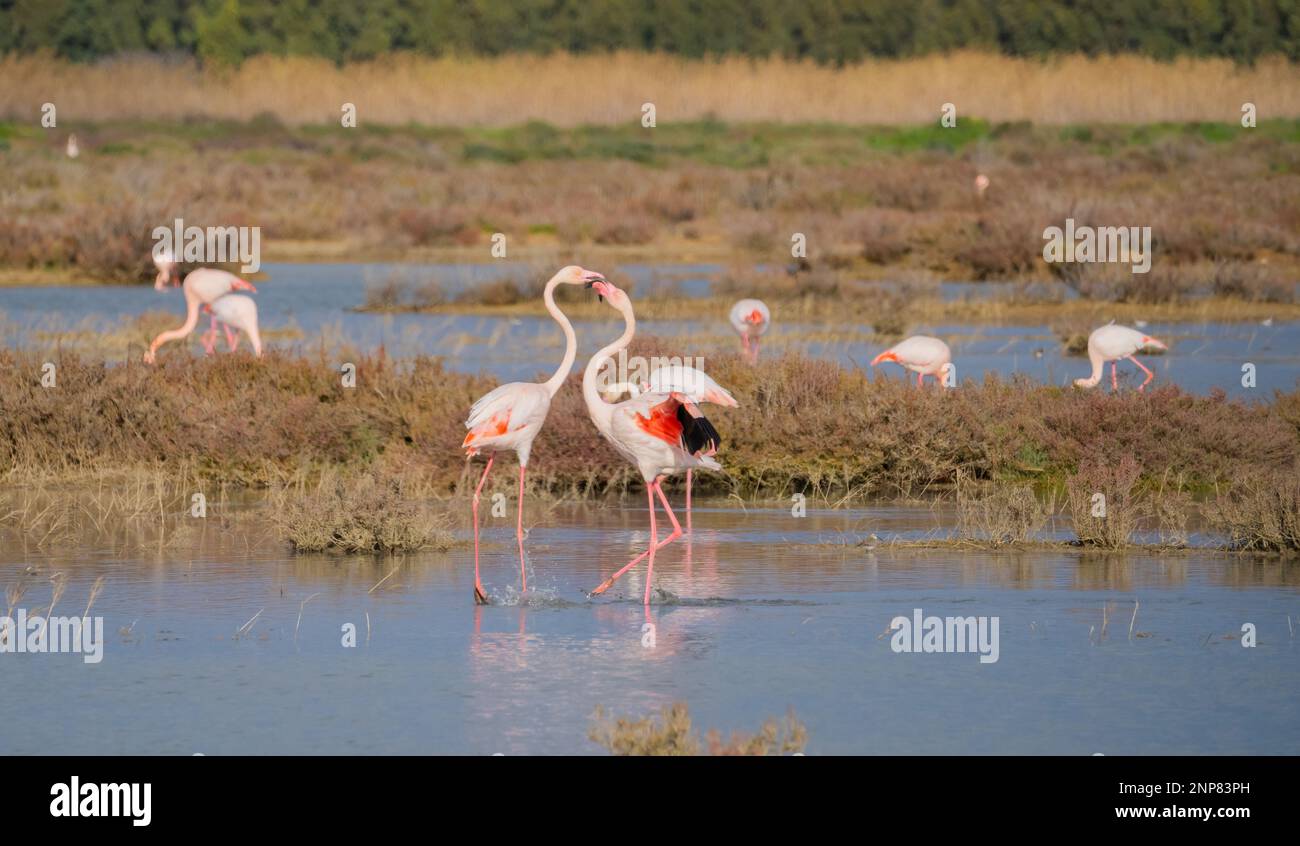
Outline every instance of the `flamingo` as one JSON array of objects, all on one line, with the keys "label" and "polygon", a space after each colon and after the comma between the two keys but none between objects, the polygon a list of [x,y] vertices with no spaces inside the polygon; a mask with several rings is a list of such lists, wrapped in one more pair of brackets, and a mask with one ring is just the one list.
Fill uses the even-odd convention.
[{"label": "flamingo", "polygon": [[[186,321],[178,328],[160,333],[152,342],[144,357],[145,363],[154,364],[158,348],[171,341],[185,338],[192,333],[197,324],[201,306],[207,306],[212,315],[211,329],[203,337],[204,348],[210,354],[213,350],[218,323],[223,323],[232,351],[238,343],[233,328],[248,333],[256,355],[261,356],[261,344],[257,329],[256,308],[251,299],[241,295],[239,299],[247,301],[248,305],[226,304],[220,311],[214,307],[217,301],[236,291],[257,292],[254,286],[226,271],[212,268],[199,268],[187,275],[181,286],[187,305]],[[159,274],[155,281],[155,288],[161,290],[175,277],[175,263],[165,255],[154,260],[159,267]],[[222,314],[230,316],[230,322],[223,319]]]},{"label": "flamingo", "polygon": [[770,311],[762,301],[755,299],[742,299],[734,304],[730,312],[729,319],[736,332],[740,335],[743,352],[751,362],[756,362],[759,350],[759,338],[766,332],[770,325]]},{"label": "flamingo", "polygon": [[[710,403],[726,407],[739,407],[738,403],[730,393],[704,372],[694,367],[678,364],[659,367],[651,372],[646,383],[639,387],[633,384],[624,383],[614,386],[628,392],[634,398],[643,393],[680,393],[696,405]],[[691,499],[692,495],[693,468],[688,467],[686,471],[686,524],[688,533],[692,527]],[[714,444],[710,455],[715,455],[718,444]]]},{"label": "flamingo", "polygon": [[[218,298],[236,290],[243,290],[256,293],[255,287],[230,273],[218,269],[198,268],[186,277],[185,284],[193,288],[203,304],[210,304]],[[162,291],[167,287],[181,284],[176,261],[171,252],[165,250],[154,253],[154,263],[158,270],[154,284],[155,290]],[[213,315],[208,332],[200,338],[207,355],[214,352],[218,323],[217,317]],[[236,335],[228,325],[222,324],[228,343],[233,351],[237,343]]]},{"label": "flamingo", "polygon": [[931,375],[946,388],[945,378],[952,367],[950,349],[946,343],[934,337],[918,335],[909,337],[875,357],[871,363],[873,367],[884,362],[895,362],[916,373],[918,386],[923,386],[924,376]]},{"label": "flamingo", "polygon": [[[648,548],[592,591],[591,596],[602,594],[620,577],[644,558],[648,558],[644,604],[649,605],[655,552],[682,535],[681,527],[670,507],[661,485],[663,476],[698,467],[721,471],[721,465],[709,455],[720,441],[720,436],[685,393],[677,391],[651,392],[614,404],[604,402],[597,389],[597,374],[608,359],[629,345],[635,333],[635,319],[630,299],[624,291],[601,279],[590,284],[597,294],[623,315],[626,329],[621,336],[595,354],[584,371],[583,394],[592,420],[600,434],[622,455],[637,467],[646,485],[649,511],[650,537]],[[658,541],[655,499],[657,495],[674,529],[663,541]]]},{"label": "flamingo", "polygon": [[974,185],[977,195],[977,199],[982,201],[986,192],[990,185],[990,181],[986,174],[980,173],[975,178]]},{"label": "flamingo", "polygon": [[488,598],[482,587],[479,572],[479,532],[478,509],[480,495],[498,452],[513,450],[519,461],[519,487],[517,537],[519,547],[522,591],[527,589],[523,547],[522,507],[525,473],[532,445],[546,418],[551,401],[569,374],[576,357],[576,337],[571,323],[554,301],[554,291],[560,284],[583,285],[605,281],[601,274],[572,265],[561,269],[546,284],[543,297],[546,308],[563,330],[566,346],[562,362],[550,379],[543,383],[518,382],[501,385],[477,400],[471,408],[465,426],[469,430],[462,444],[469,458],[484,452],[491,453],[472,499],[472,516],[474,529],[475,575],[474,597],[476,604],[488,604]]},{"label": "flamingo", "polygon": [[1086,388],[1095,387],[1101,380],[1105,362],[1112,362],[1112,390],[1118,391],[1117,360],[1127,358],[1146,374],[1146,378],[1137,390],[1141,392],[1154,377],[1153,372],[1135,358],[1135,354],[1145,348],[1168,350],[1165,344],[1133,328],[1116,325],[1112,322],[1093,331],[1089,337],[1087,350],[1093,371],[1088,378],[1075,379],[1074,385]]},{"label": "flamingo", "polygon": [[258,326],[257,310],[255,300],[243,294],[231,293],[219,297],[211,303],[204,306],[204,310],[210,313],[214,321],[219,322],[225,331],[230,351],[234,352],[238,345],[238,333],[242,332],[247,335],[255,355],[261,357],[262,347]]}]

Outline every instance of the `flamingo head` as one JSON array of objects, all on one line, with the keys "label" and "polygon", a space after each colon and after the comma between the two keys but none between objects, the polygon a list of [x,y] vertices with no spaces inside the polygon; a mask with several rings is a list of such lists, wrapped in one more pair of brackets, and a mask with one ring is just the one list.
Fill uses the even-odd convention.
[{"label": "flamingo head", "polygon": [[619,308],[628,301],[627,294],[604,278],[589,280],[586,286],[596,291],[599,300],[608,301],[611,306]]},{"label": "flamingo head", "polygon": [[606,279],[603,274],[574,265],[570,265],[562,269],[557,275],[561,284],[582,285],[590,288],[592,283]]},{"label": "flamingo head", "polygon": [[897,354],[891,349],[881,353],[872,360],[871,366],[876,366],[884,362],[893,362],[898,363],[899,361]]},{"label": "flamingo head", "polygon": [[174,286],[180,283],[176,272],[177,264],[171,251],[155,249],[153,256],[154,264],[158,271],[154,285],[155,289],[161,291],[169,284]]},{"label": "flamingo head", "polygon": [[1142,348],[1150,348],[1164,351],[1168,349],[1167,345],[1156,339],[1147,336],[1143,336],[1142,341]]}]

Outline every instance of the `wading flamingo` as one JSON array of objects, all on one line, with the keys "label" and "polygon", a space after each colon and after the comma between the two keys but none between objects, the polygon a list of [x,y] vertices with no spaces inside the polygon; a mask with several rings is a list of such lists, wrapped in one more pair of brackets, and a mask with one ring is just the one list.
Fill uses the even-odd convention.
[{"label": "wading flamingo", "polygon": [[465,426],[469,430],[462,445],[470,458],[484,451],[489,453],[487,464],[472,499],[472,515],[474,531],[475,571],[474,597],[477,604],[488,604],[488,598],[482,587],[479,572],[479,532],[478,509],[481,493],[497,452],[514,450],[519,461],[519,485],[517,537],[520,556],[521,590],[527,590],[523,545],[522,509],[525,473],[532,445],[546,418],[551,401],[569,374],[576,357],[576,337],[571,323],[554,301],[554,291],[560,284],[581,285],[605,281],[601,274],[575,266],[567,266],[555,274],[545,286],[543,297],[546,308],[563,330],[566,346],[562,361],[552,377],[544,383],[518,382],[501,385],[476,401],[471,408]]},{"label": "wading flamingo", "polygon": [[[608,359],[629,345],[635,333],[635,319],[630,299],[625,292],[606,281],[595,281],[590,286],[625,318],[625,331],[620,337],[596,353],[584,370],[583,393],[592,420],[600,434],[639,470],[647,489],[650,529],[648,549],[608,578],[589,595],[594,596],[604,592],[621,576],[648,556],[644,605],[649,604],[656,551],[682,535],[682,530],[660,486],[664,475],[698,467],[721,471],[721,467],[710,455],[721,439],[691,399],[681,392],[648,393],[614,404],[604,402],[597,389],[597,373]],[[674,529],[663,541],[657,541],[656,494]]]},{"label": "wading flamingo", "polygon": [[248,338],[256,357],[262,356],[262,345],[258,327],[257,310],[255,302],[252,298],[242,294],[231,293],[220,297],[203,308],[212,315],[214,320],[220,323],[225,331],[230,351],[234,352],[238,345],[238,333],[243,332]]},{"label": "wading flamingo", "polygon": [[[186,277],[186,284],[193,288],[203,304],[210,304],[219,297],[236,290],[245,290],[256,294],[256,289],[249,283],[221,269],[198,268]],[[154,285],[156,290],[161,291],[181,284],[177,263],[170,251],[162,251],[154,255],[154,262],[158,271]],[[218,324],[218,319],[213,315],[208,332],[201,336],[201,342],[207,354],[214,353]],[[230,327],[223,325],[228,343],[233,350],[238,340]]]},{"label": "wading flamingo", "polygon": [[[223,270],[208,268],[199,268],[187,275],[181,286],[187,306],[186,320],[180,327],[158,334],[143,357],[146,363],[155,363],[157,351],[163,344],[188,337],[197,326],[200,307],[213,305],[219,299],[236,291],[257,292],[253,285]],[[175,263],[165,256],[154,259],[160,270],[154,288],[161,290],[175,278]],[[234,323],[222,321],[220,316],[214,309],[210,331],[203,336],[204,349],[209,353],[213,352],[218,322],[224,322],[227,327],[244,329]],[[233,349],[237,341],[231,329],[227,328],[227,339]],[[232,314],[237,322],[247,323],[247,315]],[[252,309],[253,326],[256,331],[256,305]],[[247,311],[248,306],[229,306],[237,311]],[[254,345],[255,352],[260,356],[260,337]],[[255,335],[250,333],[250,342]]]},{"label": "wading flamingo", "polygon": [[[683,365],[668,365],[657,368],[650,374],[646,383],[639,387],[633,384],[622,383],[614,387],[627,391],[634,398],[643,393],[680,393],[697,405],[710,403],[726,407],[738,407],[738,403],[730,393],[704,372],[696,368]],[[688,467],[686,471],[686,524],[688,533],[692,527],[692,495],[693,469]],[[708,455],[715,455],[719,444],[714,443]]]},{"label": "wading flamingo", "polygon": [[757,362],[759,348],[759,339],[768,329],[771,321],[769,308],[761,301],[756,299],[742,299],[733,305],[729,317],[732,326],[741,337],[743,354],[752,362]]},{"label": "wading flamingo", "polygon": [[1101,381],[1105,362],[1112,362],[1112,390],[1118,391],[1117,366],[1118,360],[1126,358],[1131,361],[1147,375],[1137,391],[1142,391],[1154,377],[1154,373],[1135,358],[1135,354],[1145,348],[1168,350],[1165,344],[1135,329],[1112,323],[1094,330],[1090,335],[1087,349],[1092,368],[1091,377],[1076,379],[1074,385],[1090,389]]},{"label": "wading flamingo", "polygon": [[878,355],[871,363],[873,367],[885,362],[894,362],[917,374],[917,385],[922,386],[925,375],[934,376],[937,381],[946,388],[946,376],[952,367],[950,349],[946,343],[934,337],[917,335],[910,337]]}]

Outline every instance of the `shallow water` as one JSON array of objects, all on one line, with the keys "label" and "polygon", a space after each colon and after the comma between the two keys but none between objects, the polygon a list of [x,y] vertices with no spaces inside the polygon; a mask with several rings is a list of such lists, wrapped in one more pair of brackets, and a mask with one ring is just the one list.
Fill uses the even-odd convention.
[{"label": "shallow water", "polygon": [[[80,547],[55,553],[26,552],[12,536],[0,544],[0,583],[7,587],[33,566],[25,608],[48,603],[51,572],[70,574],[61,610],[78,614],[97,575],[108,579],[93,611],[106,617],[104,661],[88,666],[76,655],[0,655],[6,695],[0,734],[0,753],[590,753],[601,751],[585,737],[595,705],[618,715],[644,715],[674,701],[686,701],[698,727],[751,730],[791,707],[808,728],[810,753],[1299,753],[1300,650],[1289,626],[1300,624],[1300,567],[1213,554],[1098,556],[1069,551],[994,553],[952,549],[868,551],[852,544],[868,533],[921,537],[952,523],[944,511],[893,506],[792,515],[785,505],[743,509],[733,503],[698,503],[692,535],[663,549],[655,562],[654,647],[644,647],[641,566],[604,596],[589,601],[584,592],[642,548],[648,535],[639,496],[623,504],[528,506],[530,590],[520,603],[512,514],[487,525],[482,577],[496,604],[478,609],[471,602],[473,562],[469,549],[409,556],[381,587],[370,589],[399,563],[391,559],[289,555],[247,515],[243,534],[210,526],[193,550]],[[926,614],[999,617],[999,660],[985,665],[973,654],[897,654],[882,634],[894,617]],[[1242,623],[1257,626],[1258,646],[1240,645]],[[357,626],[357,647],[341,647],[341,625]],[[243,638],[235,633],[261,611]]]},{"label": "shallow water", "polygon": [[[415,280],[436,276],[449,290],[497,278],[517,265],[433,265],[283,264],[264,267],[271,280],[259,285],[257,299],[263,331],[292,330],[314,348],[322,337],[366,351],[383,345],[392,355],[431,354],[445,356],[449,367],[510,380],[535,378],[561,357],[563,340],[550,317],[503,318],[460,315],[374,314],[351,311],[364,302],[366,285],[380,283],[396,273]],[[1274,389],[1293,390],[1300,379],[1300,322],[1277,322],[1268,327],[1257,323],[1151,324],[1146,330],[1173,346],[1169,355],[1142,357],[1160,382],[1172,382],[1200,394],[1219,387],[1231,396],[1266,399]],[[0,288],[0,309],[6,345],[21,346],[48,344],[37,333],[120,327],[124,321],[151,311],[183,311],[179,292],[159,293],[145,285],[84,287],[58,286]],[[1089,373],[1087,358],[1065,357],[1055,335],[1048,326],[982,326],[958,325],[915,326],[916,331],[944,337],[953,349],[959,380],[977,380],[990,371],[1005,377],[1020,373],[1035,381],[1062,385]],[[885,345],[874,339],[869,326],[796,324],[781,321],[779,312],[764,343],[769,350],[794,349],[852,366],[866,366]],[[714,265],[624,265],[617,269],[636,279],[638,296],[696,295],[707,291],[709,275],[721,269]],[[640,332],[683,340],[682,353],[704,356],[736,345],[724,313],[703,321],[642,321]],[[608,322],[575,321],[581,356],[588,356],[618,333],[613,314]],[[945,283],[940,290],[949,299],[990,293],[995,286]],[[1141,374],[1128,362],[1121,363],[1121,377],[1131,386]],[[1255,364],[1256,386],[1242,386],[1242,366]],[[905,378],[902,368],[887,364],[880,371],[888,377]],[[271,343],[293,345],[297,341],[273,338]]]}]

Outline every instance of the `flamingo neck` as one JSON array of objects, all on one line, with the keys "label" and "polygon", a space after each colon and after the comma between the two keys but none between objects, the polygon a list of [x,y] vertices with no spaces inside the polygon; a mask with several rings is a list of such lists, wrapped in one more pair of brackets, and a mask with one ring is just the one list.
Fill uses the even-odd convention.
[{"label": "flamingo neck", "polygon": [[625,330],[620,337],[596,353],[589,362],[584,372],[583,381],[583,394],[592,419],[603,433],[608,431],[609,422],[612,418],[614,404],[606,403],[601,397],[596,386],[597,374],[606,361],[615,354],[629,345],[635,333],[636,325],[635,318],[630,301],[625,299],[619,307],[625,321]]},{"label": "flamingo neck", "polygon": [[197,296],[188,289],[184,289],[187,306],[187,312],[186,319],[182,326],[175,329],[162,332],[153,340],[150,346],[150,352],[156,352],[159,347],[168,342],[185,338],[194,330],[198,321],[200,302]]},{"label": "flamingo neck", "polygon": [[1103,374],[1105,359],[1098,353],[1089,349],[1089,357],[1092,367],[1091,375],[1086,379],[1076,380],[1079,385],[1087,387],[1093,387],[1100,383]]},{"label": "flamingo neck", "polygon": [[564,334],[566,346],[564,355],[561,363],[551,378],[543,384],[551,398],[555,396],[570,372],[576,357],[576,337],[572,324],[554,301],[554,291],[560,282],[558,274],[547,283],[544,292],[544,302],[547,310],[560,326]]}]

